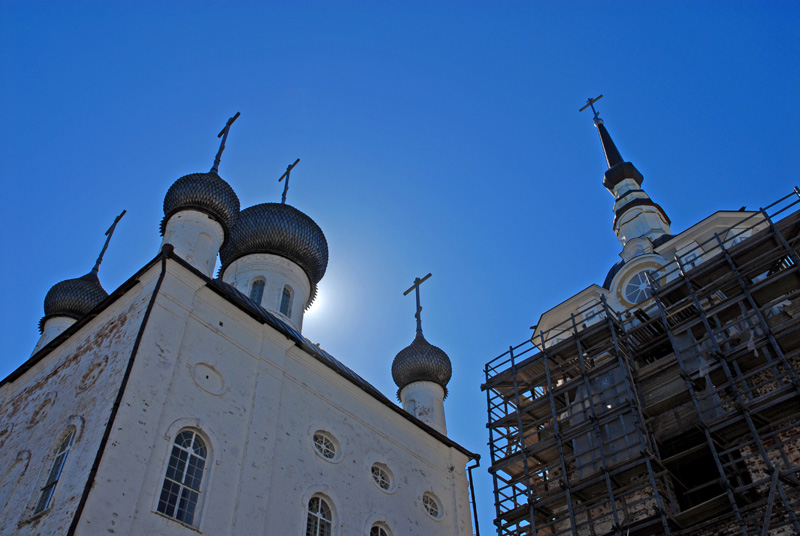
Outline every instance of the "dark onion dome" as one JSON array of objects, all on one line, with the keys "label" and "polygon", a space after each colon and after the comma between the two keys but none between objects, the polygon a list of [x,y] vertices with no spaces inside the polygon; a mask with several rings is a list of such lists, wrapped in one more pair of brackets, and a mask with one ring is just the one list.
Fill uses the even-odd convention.
[{"label": "dark onion dome", "polygon": [[48,292],[44,301],[44,308],[45,316],[41,319],[39,329],[43,331],[45,320],[57,316],[65,316],[79,320],[107,298],[109,294],[102,288],[97,274],[92,272],[79,278],[64,280],[54,285]]},{"label": "dark onion dome", "polygon": [[326,239],[320,227],[309,217],[290,205],[278,203],[264,203],[241,210],[236,224],[231,232],[231,239],[220,251],[221,264],[220,275],[234,261],[249,254],[262,253],[274,254],[292,261],[300,266],[309,278],[313,288],[308,306],[316,293],[316,286],[325,274],[328,261],[328,247]]},{"label": "dark onion dome", "polygon": [[226,242],[232,229],[236,222],[240,208],[240,202],[232,187],[215,172],[211,171],[207,173],[195,173],[186,175],[178,179],[168,190],[163,202],[164,217],[161,223],[161,234],[163,237],[169,217],[182,210],[191,209],[205,213],[220,222],[224,230]]},{"label": "dark onion dome", "polygon": [[443,387],[447,393],[447,385],[452,376],[452,371],[450,359],[444,351],[428,342],[421,333],[418,333],[412,343],[397,354],[392,364],[392,377],[400,390],[411,383],[419,381],[428,381],[436,383]]}]

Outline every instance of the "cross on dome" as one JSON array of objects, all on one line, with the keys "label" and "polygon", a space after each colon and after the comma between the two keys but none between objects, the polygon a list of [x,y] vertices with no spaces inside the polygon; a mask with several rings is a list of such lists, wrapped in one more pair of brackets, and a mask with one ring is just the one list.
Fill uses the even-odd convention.
[{"label": "cross on dome", "polygon": [[415,316],[417,324],[416,331],[417,335],[422,335],[421,318],[421,314],[422,308],[420,304],[420,292],[419,288],[422,282],[424,282],[432,276],[431,272],[422,278],[415,278],[414,283],[410,288],[403,293],[404,296],[408,295],[412,290],[416,290],[416,311]]},{"label": "cross on dome", "polygon": [[240,115],[240,112],[237,112],[233,117],[229,118],[225,126],[222,130],[218,135],[218,138],[222,138],[219,149],[210,172],[217,173],[221,158],[221,156],[225,148],[225,143],[231,126]]},{"label": "cross on dome", "polygon": [[107,230],[105,234],[107,237],[104,245],[91,272],[91,273],[96,274],[99,272],[99,268],[109,244],[115,230],[116,226],[121,219],[126,213],[126,210],[123,210],[115,219],[111,227]]},{"label": "cross on dome", "polygon": [[279,183],[285,178],[286,180],[283,191],[281,203],[285,205],[286,201],[287,194],[289,187],[289,181],[290,173],[295,166],[299,163],[300,159],[301,158],[297,158],[295,162],[287,167],[286,171],[278,180]]}]

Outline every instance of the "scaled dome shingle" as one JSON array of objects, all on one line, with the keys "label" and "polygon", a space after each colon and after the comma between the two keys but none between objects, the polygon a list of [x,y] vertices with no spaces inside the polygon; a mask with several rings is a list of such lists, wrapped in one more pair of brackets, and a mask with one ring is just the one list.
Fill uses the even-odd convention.
[{"label": "scaled dome shingle", "polygon": [[315,293],[316,287],[326,272],[328,260],[328,245],[322,230],[310,217],[289,205],[277,203],[264,203],[241,210],[236,224],[232,230],[230,240],[220,251],[221,273],[234,261],[249,254],[262,253],[274,254],[292,261],[299,265],[307,275],[313,287],[312,298]]},{"label": "scaled dome shingle", "polygon": [[430,381],[438,384],[446,390],[447,384],[451,378],[452,372],[450,359],[444,351],[428,342],[422,334],[417,334],[412,343],[397,354],[392,364],[392,377],[400,390],[411,383],[418,381]]},{"label": "scaled dome shingle", "polygon": [[54,285],[48,292],[44,301],[44,309],[45,315],[40,322],[40,330],[42,330],[45,322],[48,318],[56,316],[66,316],[78,320],[87,314],[108,297],[108,293],[102,288],[97,274],[92,272],[79,278],[64,280]]},{"label": "scaled dome shingle", "polygon": [[235,224],[240,210],[240,202],[232,187],[214,171],[206,173],[195,173],[186,175],[180,178],[170,187],[165,196],[163,205],[164,217],[161,223],[161,235],[165,232],[167,222],[172,215],[181,210],[192,209],[208,214],[220,222],[224,229],[226,240]]}]

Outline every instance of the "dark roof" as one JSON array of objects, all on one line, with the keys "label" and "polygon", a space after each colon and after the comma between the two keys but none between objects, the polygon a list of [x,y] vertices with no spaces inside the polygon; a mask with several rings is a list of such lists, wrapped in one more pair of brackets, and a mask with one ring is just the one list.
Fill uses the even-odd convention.
[{"label": "dark roof", "polygon": [[64,280],[54,285],[48,292],[44,300],[44,310],[45,316],[40,320],[39,329],[42,333],[46,319],[57,316],[65,316],[79,320],[107,298],[108,294],[102,287],[97,274],[93,271],[79,278]]},{"label": "dark roof", "polygon": [[182,210],[193,209],[208,214],[221,223],[223,228],[226,243],[230,232],[237,220],[239,214],[240,204],[238,197],[230,185],[215,172],[211,171],[207,173],[193,173],[184,176],[175,181],[166,193],[163,204],[164,216],[160,226],[161,236],[165,233],[167,223],[171,216]]},{"label": "dark roof", "polygon": [[224,273],[225,269],[234,261],[243,256],[255,253],[267,253],[282,256],[296,263],[306,272],[312,285],[316,285],[324,276],[328,261],[328,245],[321,228],[308,216],[290,205],[278,203],[263,203],[242,210],[231,233],[231,241],[220,250],[221,267],[220,273]]},{"label": "dark roof", "polygon": [[397,354],[392,364],[392,376],[400,391],[411,383],[418,381],[430,381],[438,384],[447,392],[447,384],[451,378],[452,372],[450,359],[445,352],[438,347],[429,343],[420,332],[415,337],[411,344]]}]

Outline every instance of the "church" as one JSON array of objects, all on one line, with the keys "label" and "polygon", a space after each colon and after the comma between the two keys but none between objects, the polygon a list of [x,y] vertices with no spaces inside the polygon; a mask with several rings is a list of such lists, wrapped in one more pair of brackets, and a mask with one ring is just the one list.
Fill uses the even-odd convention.
[{"label": "church", "polygon": [[602,284],[593,284],[540,315],[531,337],[486,364],[483,390],[487,392],[489,441],[496,510],[495,524],[498,536],[547,535],[800,535],[800,196],[798,188],[761,210],[720,210],[681,232],[673,233],[667,212],[642,189],[644,178],[633,163],[624,160],[593,104],[603,95],[585,105],[592,110],[607,164],[602,183],[614,198],[612,228],[623,248]]},{"label": "church", "polygon": [[[229,534],[330,536],[473,535],[470,474],[480,457],[447,437],[444,403],[452,370],[448,355],[423,337],[419,301],[419,277],[411,288],[417,292],[417,328],[412,343],[396,355],[391,367],[400,406],[302,334],[304,312],[313,302],[328,264],[328,245],[322,229],[308,216],[284,200],[241,209],[236,193],[217,171],[235,114],[220,134],[222,141],[211,171],[183,175],[165,192],[161,252],[110,294],[101,286],[99,267],[120,214],[93,269],[86,275],[56,283],[45,296],[40,338],[30,358],[0,382],[0,534],[39,535],[147,534],[152,535]],[[282,178],[287,188],[292,165]]]}]

